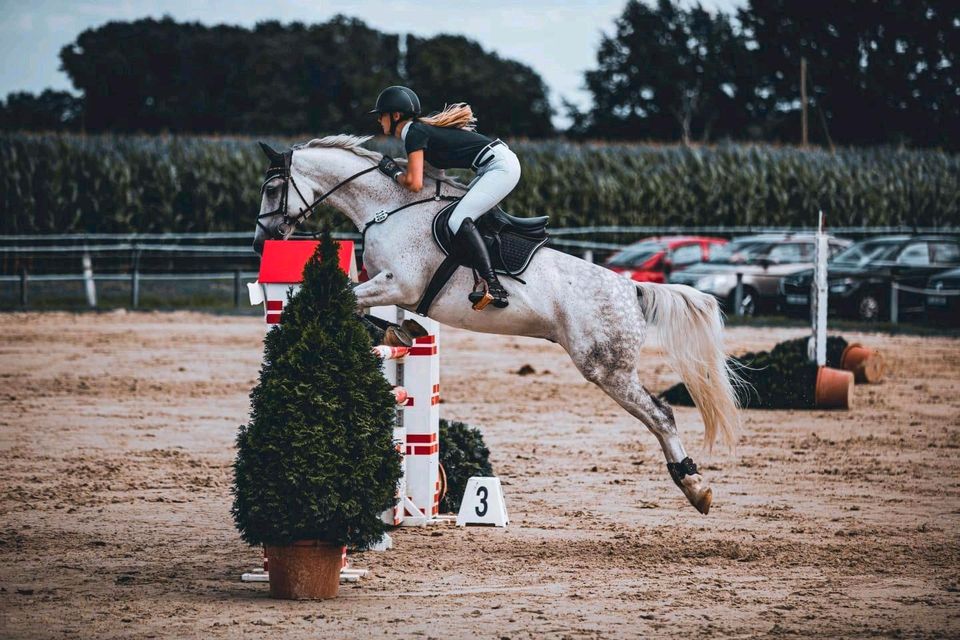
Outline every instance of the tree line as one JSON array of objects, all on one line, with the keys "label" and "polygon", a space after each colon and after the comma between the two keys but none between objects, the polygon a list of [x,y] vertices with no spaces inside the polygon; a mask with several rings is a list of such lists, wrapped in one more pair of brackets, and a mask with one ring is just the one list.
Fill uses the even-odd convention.
[{"label": "tree line", "polygon": [[406,37],[403,49],[398,35],[381,33],[356,19],[338,16],[323,24],[264,22],[250,28],[177,22],[170,18],[110,23],[85,31],[60,51],[61,65],[81,97],[49,90],[37,96],[21,93],[11,94],[0,112],[0,128],[82,130],[88,132],[297,134],[329,132],[374,133],[377,129],[370,111],[380,90],[392,84],[405,83],[420,93],[426,110],[441,110],[444,100],[471,102],[485,128],[505,136],[543,137],[554,134],[546,86],[540,76],[529,67],[487,51],[466,37],[443,35],[430,38]]},{"label": "tree line", "polygon": [[[593,97],[593,106],[582,112],[568,105],[573,122],[572,132],[583,136],[708,142],[725,138],[799,143],[800,139],[802,95],[806,89],[810,140],[825,145],[901,144],[956,149],[960,146],[960,4],[952,0],[843,0],[798,2],[791,0],[752,0],[734,16],[707,13],[699,4],[684,10],[669,0],[659,0],[655,6],[629,0],[610,35],[604,37],[597,52],[597,66],[585,74],[586,85]],[[801,87],[803,63],[806,67],[805,87]]]},{"label": "tree line", "polygon": [[428,110],[441,109],[443,100],[471,102],[479,116],[481,129],[504,136],[539,138],[563,133],[572,138],[701,142],[727,139],[801,143],[801,96],[806,94],[808,140],[825,146],[887,144],[957,149],[960,145],[960,6],[955,0],[841,0],[808,2],[751,0],[734,15],[708,12],[698,4],[686,9],[673,0],[656,0],[656,5],[629,0],[610,32],[601,39],[594,68],[584,73],[584,86],[593,98],[587,110],[565,104],[572,125],[564,132],[554,131],[546,84],[532,68],[484,50],[479,44],[461,36],[406,37],[380,32],[343,15],[318,25],[262,23],[251,29],[150,19],[110,23],[86,31],[60,51],[61,64],[80,96],[48,90],[38,95],[14,92],[0,106],[0,129],[207,133],[288,134],[335,132],[370,133],[375,129],[366,112],[380,89],[395,82],[409,85],[420,94]]}]

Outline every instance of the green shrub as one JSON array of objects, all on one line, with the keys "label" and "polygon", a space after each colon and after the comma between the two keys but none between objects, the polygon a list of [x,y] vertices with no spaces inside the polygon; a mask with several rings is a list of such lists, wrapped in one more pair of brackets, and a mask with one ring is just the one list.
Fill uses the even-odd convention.
[{"label": "green shrub", "polygon": [[286,545],[298,540],[321,540],[362,548],[380,539],[385,529],[380,513],[394,505],[401,461],[392,438],[396,409],[391,389],[381,372],[380,362],[372,352],[369,338],[355,313],[356,299],[335,259],[319,260],[319,256],[337,256],[333,243],[327,235],[304,271],[303,286],[283,310],[282,323],[268,332],[259,382],[251,393],[252,408],[250,422],[239,429],[235,464],[233,517],[243,539],[250,544]]},{"label": "green shrub", "polygon": [[473,476],[489,477],[494,475],[489,459],[489,451],[485,445],[480,431],[461,422],[450,422],[441,418],[440,423],[440,462],[446,474],[447,484],[447,492],[440,504],[440,513],[458,513],[469,478]]}]

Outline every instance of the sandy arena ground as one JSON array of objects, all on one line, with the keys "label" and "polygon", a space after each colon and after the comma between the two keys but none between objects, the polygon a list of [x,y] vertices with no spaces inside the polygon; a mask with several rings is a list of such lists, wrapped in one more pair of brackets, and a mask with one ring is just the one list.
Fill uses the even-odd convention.
[{"label": "sandy arena ground", "polygon": [[[939,637],[960,636],[960,340],[851,334],[845,337],[883,349],[892,370],[883,385],[856,388],[857,408],[850,412],[748,412],[737,453],[694,454],[716,494],[710,516],[699,516],[670,481],[654,437],[576,373],[559,346],[533,340],[484,336],[445,328],[441,334],[443,415],[482,427],[498,474],[503,479],[512,523],[507,529],[442,527],[398,530],[392,552],[357,554],[353,561],[373,574],[326,603],[272,601],[264,584],[241,584],[239,574],[260,565],[260,552],[241,543],[229,515],[233,439],[249,408],[247,395],[257,376],[263,327],[260,318],[193,314],[0,314],[0,441],[5,466],[0,481],[0,637],[543,638],[710,637]],[[731,351],[765,348],[802,333],[796,330],[740,328],[728,331]],[[653,344],[644,352],[647,386],[659,391],[676,380]],[[688,449],[698,452],[701,425],[694,409],[677,410]],[[525,364],[535,368],[533,376],[515,374]]]}]

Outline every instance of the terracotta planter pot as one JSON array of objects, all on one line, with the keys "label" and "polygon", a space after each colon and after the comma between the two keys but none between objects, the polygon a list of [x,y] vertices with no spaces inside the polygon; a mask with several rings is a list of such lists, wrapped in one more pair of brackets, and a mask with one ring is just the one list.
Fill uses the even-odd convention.
[{"label": "terracotta planter pot", "polygon": [[439,497],[437,502],[442,502],[445,498],[447,494],[448,488],[448,483],[447,479],[446,472],[442,464],[439,464],[440,488],[438,492]]},{"label": "terracotta planter pot", "polygon": [[849,409],[852,404],[852,399],[854,383],[854,376],[852,372],[834,369],[825,366],[818,369],[815,387],[815,404],[817,408],[835,409]]},{"label": "terracotta planter pot", "polygon": [[299,541],[290,546],[265,546],[265,553],[269,570],[270,596],[277,599],[329,599],[337,596],[339,587],[341,569],[343,565],[343,546],[331,544],[320,541]]},{"label": "terracotta planter pot", "polygon": [[876,350],[869,348],[857,343],[853,343],[847,346],[841,357],[841,368],[853,372],[857,383],[876,383],[882,380],[885,367],[885,363],[881,354]]}]

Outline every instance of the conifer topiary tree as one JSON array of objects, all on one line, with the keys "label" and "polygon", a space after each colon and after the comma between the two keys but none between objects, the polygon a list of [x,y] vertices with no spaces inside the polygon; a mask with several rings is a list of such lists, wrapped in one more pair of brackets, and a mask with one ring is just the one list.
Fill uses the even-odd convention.
[{"label": "conifer topiary tree", "polygon": [[339,269],[335,243],[326,234],[313,257],[305,267],[302,287],[284,308],[281,324],[271,329],[265,340],[265,354],[258,383],[250,394],[252,406],[250,422],[238,430],[232,515],[244,541],[252,545],[264,544],[282,546],[301,540],[317,540],[363,548],[379,540],[385,529],[380,513],[394,504],[401,459],[392,438],[396,407],[390,386],[382,374],[379,359],[372,353],[370,339],[356,313],[356,300],[346,275]]}]

